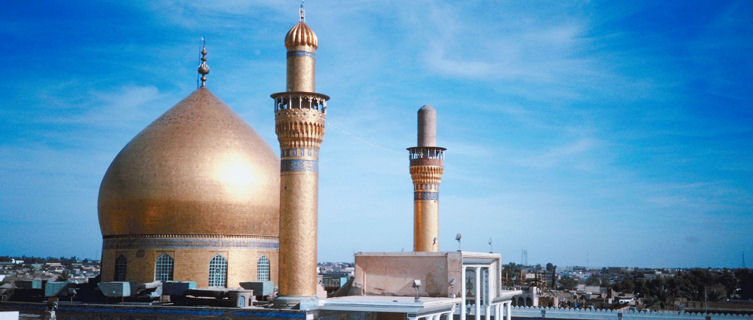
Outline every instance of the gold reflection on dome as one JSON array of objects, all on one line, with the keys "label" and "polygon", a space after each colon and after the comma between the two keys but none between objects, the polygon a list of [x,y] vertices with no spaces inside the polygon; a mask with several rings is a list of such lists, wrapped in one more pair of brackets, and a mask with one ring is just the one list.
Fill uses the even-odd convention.
[{"label": "gold reflection on dome", "polygon": [[232,110],[205,88],[200,88],[166,112],[143,130],[126,145],[111,163],[101,184],[98,204],[100,225],[103,236],[137,234],[186,234],[279,236],[279,158],[266,142]]},{"label": "gold reflection on dome", "polygon": [[231,153],[226,155],[215,163],[214,174],[217,183],[222,186],[226,194],[232,199],[242,199],[258,184],[256,176],[261,174],[254,172],[253,167],[246,165],[250,160],[241,153]]}]

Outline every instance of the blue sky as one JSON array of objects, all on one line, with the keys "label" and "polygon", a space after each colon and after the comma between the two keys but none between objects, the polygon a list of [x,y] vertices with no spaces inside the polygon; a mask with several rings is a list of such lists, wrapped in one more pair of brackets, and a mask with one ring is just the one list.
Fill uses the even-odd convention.
[{"label": "blue sky", "polygon": [[[412,191],[406,147],[416,145],[416,110],[425,103],[438,109],[438,144],[448,148],[440,199],[440,249],[456,251],[455,233],[463,233],[463,250],[487,251],[489,238],[505,262],[520,262],[522,249],[527,249],[529,263],[602,266],[739,267],[743,251],[753,265],[753,5],[750,1],[594,1],[338,1],[307,1],[307,23],[318,33],[317,91],[331,96],[320,165],[319,258],[323,261],[350,261],[355,251],[410,251],[412,244]],[[271,93],[285,90],[285,33],[297,20],[298,1],[224,1],[9,2],[0,11],[3,71],[0,86],[0,254],[98,257],[102,242],[95,209],[100,179],[117,152],[146,125],[195,89],[200,37],[206,36],[209,55],[208,87],[247,121],[277,150]]]}]

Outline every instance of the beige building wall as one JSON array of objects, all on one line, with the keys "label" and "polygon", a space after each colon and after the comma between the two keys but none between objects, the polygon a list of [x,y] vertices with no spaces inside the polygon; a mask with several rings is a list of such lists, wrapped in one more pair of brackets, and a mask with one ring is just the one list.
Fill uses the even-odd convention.
[{"label": "beige building wall", "polygon": [[209,261],[219,253],[227,259],[227,287],[240,287],[239,282],[257,281],[257,261],[263,254],[270,260],[270,278],[277,286],[278,280],[278,250],[240,249],[225,249],[221,248],[213,249],[165,249],[153,248],[151,249],[104,249],[102,255],[102,264],[101,273],[103,282],[114,281],[115,261],[119,255],[123,255],[127,258],[126,281],[139,282],[143,283],[155,281],[155,264],[158,257],[164,253],[170,255],[174,260],[173,281],[195,281],[198,287],[207,287],[209,278]]},{"label": "beige building wall", "polygon": [[[355,258],[355,275],[353,286],[360,295],[380,295],[411,296],[415,295],[415,290],[412,286],[413,280],[421,280],[422,286],[419,292],[419,296],[440,297],[448,297],[452,290],[458,297],[460,294],[462,277],[462,257],[460,252],[410,252],[406,253],[356,253]],[[451,288],[449,284],[451,279],[455,279],[455,285]]]}]

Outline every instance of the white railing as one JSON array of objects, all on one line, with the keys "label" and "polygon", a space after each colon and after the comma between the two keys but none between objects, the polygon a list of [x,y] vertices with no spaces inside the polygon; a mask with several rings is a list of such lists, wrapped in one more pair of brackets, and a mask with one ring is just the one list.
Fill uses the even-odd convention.
[{"label": "white railing", "polygon": [[599,319],[644,320],[652,319],[663,320],[704,320],[708,319],[713,320],[749,320],[753,319],[753,315],[720,314],[714,313],[705,314],[701,313],[670,311],[625,311],[615,310],[593,309],[559,308],[529,307],[520,306],[511,308],[512,316],[518,318],[533,318],[537,319],[546,318],[595,320]]}]

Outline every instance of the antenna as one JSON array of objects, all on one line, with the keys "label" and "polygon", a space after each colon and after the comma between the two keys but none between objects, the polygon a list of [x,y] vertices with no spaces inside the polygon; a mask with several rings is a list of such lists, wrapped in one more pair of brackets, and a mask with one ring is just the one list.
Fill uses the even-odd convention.
[{"label": "antenna", "polygon": [[488,242],[489,248],[489,252],[492,253],[493,253],[493,251],[492,238],[490,237]]},{"label": "antenna", "polygon": [[461,251],[461,243],[462,235],[461,233],[457,233],[455,240],[458,242],[458,251]]}]

